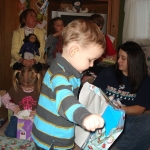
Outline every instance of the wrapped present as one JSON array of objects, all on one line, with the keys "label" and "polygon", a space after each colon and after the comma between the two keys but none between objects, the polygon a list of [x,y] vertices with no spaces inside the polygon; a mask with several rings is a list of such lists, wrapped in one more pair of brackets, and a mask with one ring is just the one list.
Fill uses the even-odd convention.
[{"label": "wrapped present", "polygon": [[8,109],[2,104],[1,100],[2,96],[6,94],[6,91],[4,90],[0,90],[0,127],[2,127],[5,123],[6,121],[7,123],[8,115]]},{"label": "wrapped present", "polygon": [[35,145],[33,141],[24,140],[15,138],[12,138],[4,136],[0,136],[0,149],[3,150],[36,150],[36,149]]},{"label": "wrapped present", "polygon": [[17,138],[21,139],[33,141],[32,140],[31,134],[32,130],[33,122],[33,118],[29,117],[31,110],[23,110],[14,115],[18,118],[17,127]]},{"label": "wrapped present", "polygon": [[122,132],[123,130],[125,118],[125,112],[122,110],[117,108],[115,104],[107,97],[101,89],[93,85],[86,82],[83,86],[80,93],[79,98],[80,103],[81,103],[92,113],[96,113],[101,115],[105,122],[104,127],[101,129],[99,129],[94,132],[90,132],[84,129],[79,126],[76,126],[75,131],[75,142],[78,146],[84,150],[107,150],[118,137]]}]

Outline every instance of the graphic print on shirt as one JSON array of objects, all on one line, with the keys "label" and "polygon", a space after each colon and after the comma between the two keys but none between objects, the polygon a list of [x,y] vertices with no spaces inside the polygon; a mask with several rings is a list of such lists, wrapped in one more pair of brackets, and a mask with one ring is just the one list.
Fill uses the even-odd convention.
[{"label": "graphic print on shirt", "polygon": [[106,91],[106,95],[109,96],[113,96],[114,98],[114,100],[121,100],[119,101],[124,100],[129,100],[133,101],[136,96],[136,94],[130,94],[130,92],[123,91],[121,90],[125,88],[125,86],[121,85],[122,88],[117,89],[113,87],[109,86],[107,86]]},{"label": "graphic print on shirt", "polygon": [[37,101],[35,101],[31,96],[27,96],[23,98],[21,102],[19,102],[19,106],[21,106],[22,105],[24,110],[32,110],[32,106],[36,106],[37,105]]}]

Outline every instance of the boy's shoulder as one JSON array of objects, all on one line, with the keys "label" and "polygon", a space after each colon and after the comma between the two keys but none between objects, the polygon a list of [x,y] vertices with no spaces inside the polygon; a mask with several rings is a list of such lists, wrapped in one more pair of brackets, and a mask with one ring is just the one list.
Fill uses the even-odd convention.
[{"label": "boy's shoulder", "polygon": [[57,72],[57,75],[59,71],[60,72],[64,75],[68,76],[70,78],[81,78],[82,76],[67,60],[61,56],[62,55],[58,53],[57,52],[56,57],[51,64],[49,70],[51,74],[56,74]]},{"label": "boy's shoulder", "polygon": [[65,76],[68,80],[69,78],[69,74],[63,66],[62,66],[54,60],[48,70],[48,71],[53,77],[56,76],[63,76],[64,77]]}]

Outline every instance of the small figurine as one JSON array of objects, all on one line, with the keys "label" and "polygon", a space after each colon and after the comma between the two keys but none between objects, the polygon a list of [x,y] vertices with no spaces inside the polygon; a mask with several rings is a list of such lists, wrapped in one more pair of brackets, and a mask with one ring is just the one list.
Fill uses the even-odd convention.
[{"label": "small figurine", "polygon": [[64,8],[60,7],[57,11],[59,11],[64,12]]},{"label": "small figurine", "polygon": [[96,13],[96,10],[94,9],[92,9],[88,12],[92,13]]},{"label": "small figurine", "polygon": [[84,8],[86,9],[84,10],[83,11],[81,7],[82,3],[80,0],[73,0],[72,4],[73,6],[72,10],[67,7],[66,10],[68,12],[76,12],[77,13],[88,12],[88,8]]},{"label": "small figurine", "polygon": [[22,58],[29,60],[34,58],[36,54],[37,55],[39,56],[39,52],[38,48],[40,47],[40,44],[38,40],[36,35],[34,34],[29,34],[29,35],[25,37],[24,42],[24,43],[21,48],[19,54],[21,54]]}]

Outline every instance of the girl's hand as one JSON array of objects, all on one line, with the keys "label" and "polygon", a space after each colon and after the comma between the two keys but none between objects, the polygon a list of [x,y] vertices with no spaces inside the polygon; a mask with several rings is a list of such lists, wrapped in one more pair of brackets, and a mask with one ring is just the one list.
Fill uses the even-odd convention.
[{"label": "girl's hand", "polygon": [[17,105],[16,105],[13,110],[13,111],[16,115],[20,110],[19,106]]},{"label": "girl's hand", "polygon": [[31,66],[30,63],[30,62],[31,61],[24,59],[22,64],[27,67]]},{"label": "girl's hand", "polygon": [[54,36],[58,36],[62,34],[62,31],[58,32],[52,35]]},{"label": "girl's hand", "polygon": [[36,60],[35,59],[31,59],[30,61],[29,59],[30,65],[30,66],[34,66],[32,65],[36,64]]},{"label": "girl's hand", "polygon": [[88,116],[83,120],[83,124],[82,122],[83,127],[86,127],[84,128],[90,131],[94,131],[98,128],[102,128],[104,125],[104,121],[102,117],[100,115],[96,114],[92,114]]},{"label": "girl's hand", "polygon": [[36,109],[30,112],[30,116],[28,117],[34,117],[36,112]]}]

